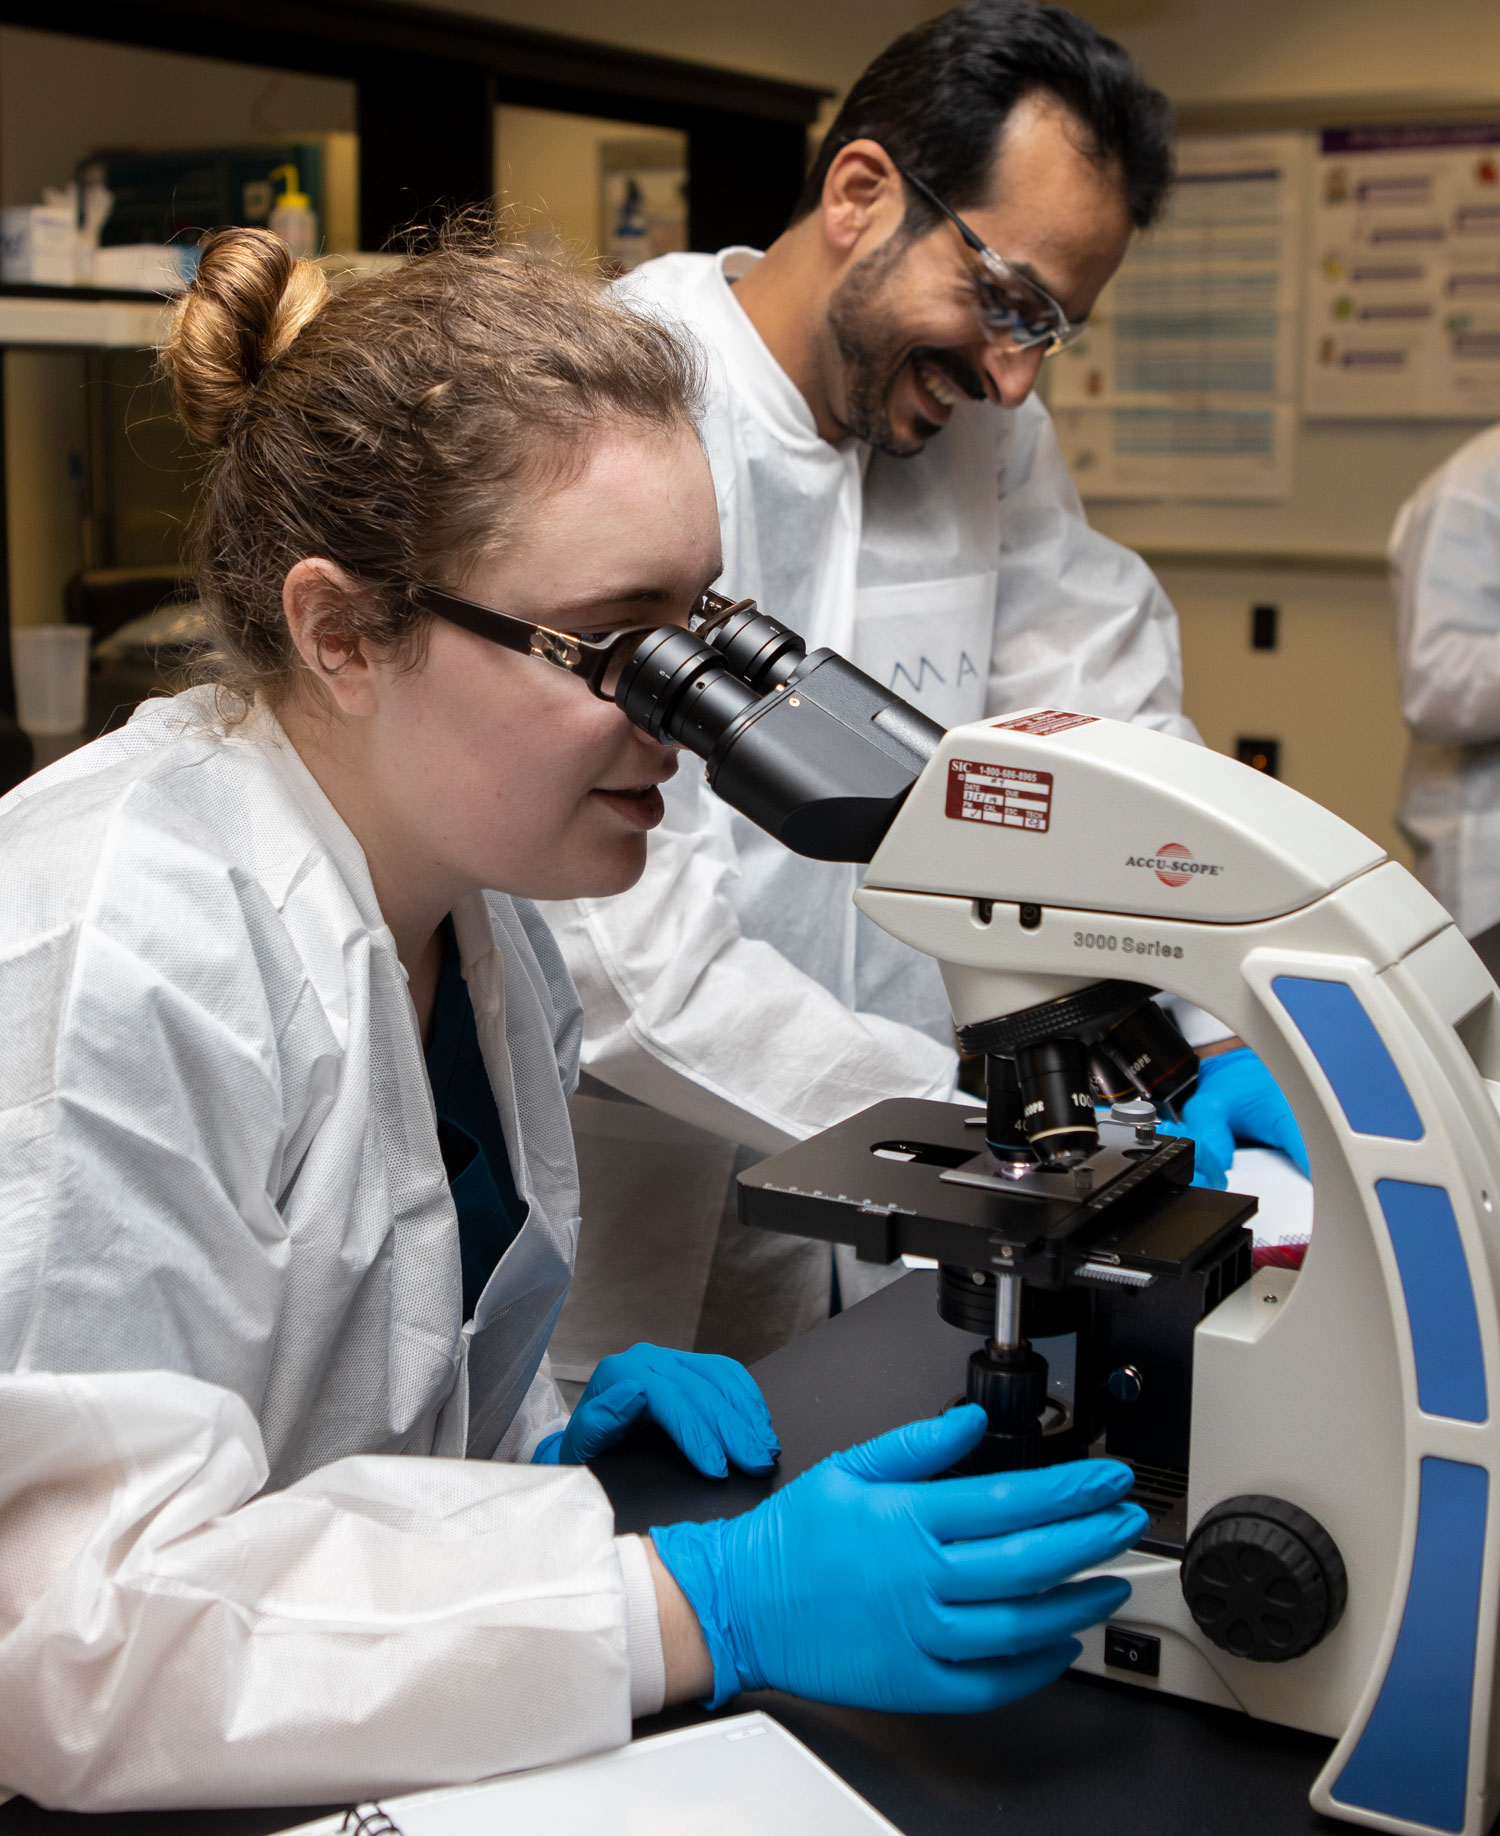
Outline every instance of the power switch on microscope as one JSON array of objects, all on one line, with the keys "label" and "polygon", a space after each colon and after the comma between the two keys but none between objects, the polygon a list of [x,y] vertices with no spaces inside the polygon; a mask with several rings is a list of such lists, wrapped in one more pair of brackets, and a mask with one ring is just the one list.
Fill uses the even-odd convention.
[{"label": "power switch on microscope", "polygon": [[1106,1666],[1144,1676],[1159,1677],[1161,1638],[1115,1625],[1106,1625],[1104,1632],[1104,1662]]}]

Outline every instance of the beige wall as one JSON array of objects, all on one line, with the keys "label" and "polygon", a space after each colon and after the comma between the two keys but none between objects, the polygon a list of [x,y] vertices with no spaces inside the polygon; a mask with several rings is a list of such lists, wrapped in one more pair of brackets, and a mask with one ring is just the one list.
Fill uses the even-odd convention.
[{"label": "beige wall", "polygon": [[535,229],[550,228],[567,244],[586,255],[598,254],[607,240],[608,228],[600,222],[600,147],[603,142],[644,141],[678,144],[682,163],[686,165],[686,136],[631,123],[504,105],[496,110],[495,153],[496,182],[500,199]]},{"label": "beige wall", "polygon": [[1179,103],[1355,96],[1458,101],[1500,98],[1500,7],[1495,0],[1435,0],[1424,6],[1403,0],[1155,0],[1076,0],[1076,10],[1118,39],[1142,62],[1151,78]]},{"label": "beige wall", "polygon": [[[1251,570],[1172,566],[1160,571],[1181,617],[1187,710],[1210,746],[1232,755],[1239,737],[1279,739],[1282,780],[1333,810],[1404,862],[1410,853],[1392,821],[1407,744],[1397,705],[1395,660],[1386,583],[1379,574],[1335,574],[1266,568]],[[1279,646],[1274,652],[1250,648],[1250,608],[1264,602],[1279,607]]]}]

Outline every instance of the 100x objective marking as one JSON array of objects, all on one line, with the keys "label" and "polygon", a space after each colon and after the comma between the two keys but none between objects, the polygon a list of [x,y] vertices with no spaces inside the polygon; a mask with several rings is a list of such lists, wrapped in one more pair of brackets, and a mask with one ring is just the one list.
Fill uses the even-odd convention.
[{"label": "100x objective marking", "polygon": [[1076,930],[1073,935],[1073,944],[1075,948],[1116,952],[1123,955],[1163,958],[1183,958],[1183,948],[1160,940],[1136,938],[1123,934]]}]

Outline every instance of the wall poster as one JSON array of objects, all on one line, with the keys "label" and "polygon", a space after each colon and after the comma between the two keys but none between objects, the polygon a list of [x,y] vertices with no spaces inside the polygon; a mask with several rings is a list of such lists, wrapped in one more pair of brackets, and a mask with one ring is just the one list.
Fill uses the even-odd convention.
[{"label": "wall poster", "polygon": [[1347,418],[1495,418],[1500,415],[1500,122],[1328,130],[1321,135],[1314,164],[1303,405],[1308,416]]},{"label": "wall poster", "polygon": [[1294,445],[1307,142],[1297,134],[1195,136],[1178,143],[1178,184],[1165,222],[1135,241],[1117,277],[1101,298],[1088,338],[1054,361],[1050,402],[1065,455],[1085,497],[1271,501],[1289,496]]}]

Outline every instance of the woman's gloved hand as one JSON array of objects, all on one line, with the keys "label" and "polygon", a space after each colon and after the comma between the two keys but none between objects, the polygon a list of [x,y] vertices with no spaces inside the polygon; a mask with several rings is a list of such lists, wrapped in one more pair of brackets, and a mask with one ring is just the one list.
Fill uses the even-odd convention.
[{"label": "woman's gloved hand", "polygon": [[1070,1665],[1080,1648],[1072,1634],[1111,1615],[1129,1595],[1129,1583],[1112,1576],[1069,1582],[1068,1576],[1124,1552],[1145,1530],[1146,1513],[1122,1501],[1133,1480],[1128,1468],[1110,1461],[1086,1461],[1023,1472],[930,1481],[977,1445],[986,1427],[983,1409],[966,1404],[937,1419],[920,1421],[825,1460],[742,1517],[652,1529],[654,1545],[696,1614],[714,1664],[714,1708],[744,1689],[771,1687],[842,1705],[911,1712],[973,1712],[1001,1706],[1050,1682]]},{"label": "woman's gloved hand", "polygon": [[641,1420],[653,1421],[663,1428],[696,1468],[706,1477],[723,1478],[727,1473],[726,1459],[747,1472],[764,1473],[772,1467],[781,1452],[766,1405],[755,1381],[741,1364],[724,1356],[687,1353],[640,1342],[625,1352],[600,1360],[566,1427],[537,1445],[532,1463],[583,1464],[624,1437]]},{"label": "woman's gloved hand", "polygon": [[1309,1175],[1309,1164],[1300,1129],[1285,1097],[1257,1054],[1243,1047],[1200,1061],[1196,1091],[1183,1107],[1180,1129],[1162,1129],[1191,1136],[1195,1143],[1197,1168],[1206,1176],[1203,1183],[1225,1187],[1236,1144],[1275,1148],[1286,1154],[1304,1175]]}]

